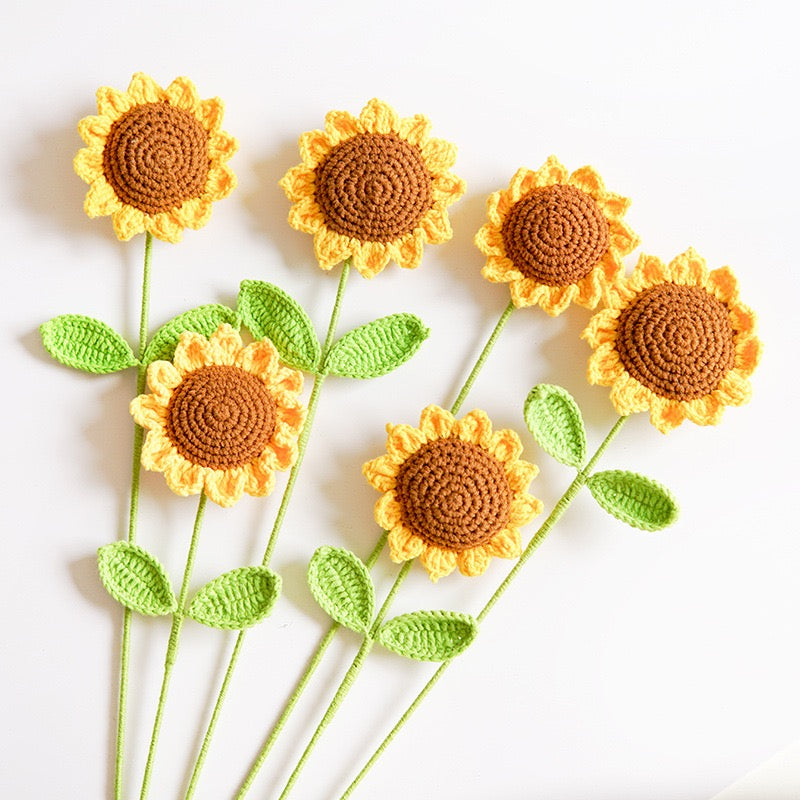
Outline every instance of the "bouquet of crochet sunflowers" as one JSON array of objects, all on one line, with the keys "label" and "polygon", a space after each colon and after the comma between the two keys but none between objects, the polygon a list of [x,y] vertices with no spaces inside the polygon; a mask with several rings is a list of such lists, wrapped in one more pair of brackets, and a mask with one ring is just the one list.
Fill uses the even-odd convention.
[{"label": "bouquet of crochet sunflowers", "polygon": [[[165,89],[140,72],[123,92],[106,86],[97,91],[98,112],[77,126],[86,146],[75,156],[75,171],[89,186],[84,206],[89,217],[110,216],[116,236],[123,241],[145,234],[139,342],[133,346],[103,321],[67,313],[41,325],[43,345],[62,364],[92,373],[135,372],[137,386],[130,407],[135,429],[128,529],[124,538],[98,547],[99,578],[123,610],[114,798],[122,798],[132,614],[163,616],[171,621],[163,677],[139,797],[148,795],[183,625],[196,623],[237,633],[226,674],[185,785],[185,798],[195,795],[246,635],[281,602],[282,577],[270,568],[327,377],[370,379],[389,373],[414,356],[429,332],[415,315],[396,312],[339,335],[338,320],[351,268],[371,279],[393,263],[412,270],[420,266],[427,245],[445,243],[453,236],[447,210],[466,190],[454,172],[456,146],[435,137],[426,116],[401,117],[379,99],[368,102],[359,115],[331,110],[320,128],[299,138],[300,161],[280,181],[290,203],[289,224],[313,236],[313,254],[323,271],[340,270],[328,331],[320,337],[304,309],[279,286],[260,280],[242,280],[235,308],[213,303],[188,310],[151,332],[148,318],[153,237],[177,244],[185,228],[200,229],[210,220],[213,204],[235,190],[236,179],[228,164],[238,144],[222,127],[223,106],[219,98],[201,99],[190,79],[178,77]],[[381,532],[365,562],[344,548],[323,547],[308,555],[307,587],[332,622],[293,688],[253,764],[242,764],[237,799],[246,796],[330,644],[342,627],[355,632],[362,642],[279,796],[288,797],[315,747],[376,644],[402,657],[440,664],[427,684],[346,787],[324,787],[325,796],[347,798],[451,663],[469,647],[480,647],[479,626],[584,486],[602,509],[628,525],[654,532],[675,521],[678,504],[666,488],[638,472],[598,469],[598,462],[630,414],[648,411],[652,425],[665,434],[686,420],[705,426],[720,423],[725,407],[745,404],[760,353],[753,312],[739,298],[737,279],[728,267],[711,269],[693,249],[666,260],[643,254],[630,275],[622,262],[640,243],[624,219],[630,200],[607,189],[591,166],[570,171],[551,155],[538,170],[523,168],[487,199],[487,221],[475,235],[487,281],[509,284],[510,299],[450,409],[426,404],[417,423],[387,424],[386,452],[363,464],[363,475],[376,492],[375,519]],[[588,382],[607,387],[619,419],[596,448],[588,445],[581,410],[566,389],[538,384],[519,403],[520,421],[546,455],[575,470],[575,478],[550,510],[530,492],[539,468],[525,457],[518,432],[497,428],[483,409],[461,413],[473,384],[508,320],[517,309],[537,306],[553,317],[575,304],[597,310],[582,335],[589,347]],[[246,494],[263,498],[274,491],[276,471],[290,471],[260,563],[239,567],[197,587],[191,578],[206,502],[229,508]],[[141,467],[162,473],[174,494],[199,498],[183,575],[174,581],[156,555],[136,544]],[[493,558],[509,559],[510,569],[477,616],[453,610],[420,610],[392,617],[389,608],[416,559],[434,582],[454,572],[481,577]],[[378,605],[370,570],[385,553],[401,567],[387,596]],[[304,379],[314,383],[304,400]]]}]

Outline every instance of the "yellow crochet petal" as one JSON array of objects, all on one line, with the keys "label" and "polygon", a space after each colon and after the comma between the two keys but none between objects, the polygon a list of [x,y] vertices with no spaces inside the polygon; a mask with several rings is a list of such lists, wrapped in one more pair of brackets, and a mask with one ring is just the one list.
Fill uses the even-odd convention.
[{"label": "yellow crochet petal", "polygon": [[[236,363],[247,371],[268,382],[275,376],[279,366],[279,356],[273,344],[266,339],[248,344],[241,352]],[[288,389],[295,384],[291,381],[282,388]],[[302,377],[298,391],[302,388]],[[297,372],[292,370],[287,372],[293,374]]]},{"label": "yellow crochet petal", "polygon": [[396,478],[398,471],[398,461],[389,455],[384,455],[365,463],[362,467],[362,473],[370,484],[374,488],[382,492],[388,492],[394,489],[396,485]]},{"label": "yellow crochet petal", "polygon": [[750,375],[754,370],[760,360],[762,349],[762,344],[755,336],[749,336],[743,338],[737,345],[734,360],[735,367],[740,370],[746,375]]},{"label": "yellow crochet petal", "polygon": [[315,255],[321,268],[325,270],[329,270],[349,257],[354,249],[350,239],[342,236],[326,228],[322,228],[314,235],[314,245]]},{"label": "yellow crochet petal", "polygon": [[184,375],[200,368],[214,363],[214,352],[208,339],[195,332],[182,333],[173,358],[173,363],[176,369]]},{"label": "yellow crochet petal", "polygon": [[137,424],[147,429],[151,429],[164,426],[168,415],[166,403],[160,401],[156,395],[151,394],[149,395],[140,395],[132,400],[130,404],[130,412]]},{"label": "yellow crochet petal", "polygon": [[145,228],[145,217],[144,213],[128,205],[124,205],[112,214],[112,222],[115,234],[120,241],[128,241],[136,234],[144,232]]},{"label": "yellow crochet petal", "polygon": [[462,551],[457,554],[457,564],[460,572],[465,575],[471,577],[480,575],[484,573],[488,567],[491,561],[491,556],[485,546],[479,546]]},{"label": "yellow crochet petal", "polygon": [[569,176],[567,183],[580,189],[594,198],[602,196],[605,192],[605,187],[601,177],[592,167],[587,165],[576,170]]},{"label": "yellow crochet petal", "polygon": [[134,106],[135,102],[127,92],[122,92],[110,87],[105,86],[98,89],[96,95],[98,109],[99,115],[108,117],[113,122]]},{"label": "yellow crochet petal", "polygon": [[206,470],[204,479],[205,492],[209,499],[223,507],[232,507],[243,495],[246,482],[246,476],[244,468],[233,468],[225,470]]},{"label": "yellow crochet petal", "polygon": [[145,469],[153,471],[164,471],[175,458],[181,459],[172,444],[163,433],[163,429],[159,427],[149,430],[145,438],[142,450],[141,463]]},{"label": "yellow crochet petal", "polygon": [[692,248],[673,259],[667,268],[671,277],[672,282],[683,285],[700,286],[704,285],[708,278],[708,272],[705,260],[697,254]]},{"label": "yellow crochet petal", "polygon": [[193,464],[177,455],[170,459],[168,464],[163,469],[165,479],[170,489],[181,496],[187,496],[199,494],[203,490],[206,468]]},{"label": "yellow crochet petal", "polygon": [[89,116],[79,120],[78,127],[79,134],[85,143],[91,147],[102,149],[106,139],[111,129],[112,122],[107,116]]},{"label": "yellow crochet petal", "polygon": [[161,102],[167,99],[165,93],[157,83],[149,76],[141,72],[134,74],[128,87],[128,94],[137,104],[144,103],[156,103]]},{"label": "yellow crochet petal", "polygon": [[390,251],[386,244],[379,242],[360,242],[354,239],[354,244],[352,256],[352,265],[361,273],[363,277],[371,278],[380,273],[388,264],[390,260]]},{"label": "yellow crochet petal", "polygon": [[238,332],[229,324],[223,324],[209,337],[210,349],[213,359],[213,363],[232,366],[236,364],[243,346],[242,338]]},{"label": "yellow crochet petal", "polygon": [[420,145],[429,138],[431,127],[431,123],[428,118],[423,115],[418,114],[411,117],[401,119],[398,126],[397,131],[398,135],[413,145]]},{"label": "yellow crochet petal", "polygon": [[503,429],[492,434],[487,448],[489,453],[503,463],[508,463],[519,458],[522,452],[522,444],[518,435],[513,431],[509,429]]},{"label": "yellow crochet petal", "polygon": [[427,441],[425,435],[419,430],[410,425],[404,424],[398,425],[387,425],[387,452],[391,455],[401,458],[405,458],[417,451]]},{"label": "yellow crochet petal", "polygon": [[570,284],[565,286],[557,286],[547,287],[547,291],[542,293],[539,303],[540,307],[550,316],[557,316],[567,309],[578,296],[580,291],[578,285],[574,284]]},{"label": "yellow crochet petal", "polygon": [[196,115],[203,125],[206,130],[211,134],[217,133],[220,129],[224,112],[224,104],[219,98],[216,97],[205,100],[200,100],[197,107]]},{"label": "yellow crochet petal", "polygon": [[[88,184],[103,177],[103,159],[102,150],[94,147],[81,148],[73,160],[73,167],[77,175]],[[85,204],[87,214],[91,215],[88,209]]]},{"label": "yellow crochet petal", "polygon": [[332,148],[328,137],[324,131],[318,130],[312,130],[301,135],[299,139],[299,146],[300,154],[304,164],[310,168],[315,168],[323,161],[330,152]]},{"label": "yellow crochet petal", "polygon": [[86,214],[92,218],[111,214],[119,210],[122,206],[121,200],[119,200],[111,187],[104,178],[97,178],[89,188],[84,203],[84,209]]},{"label": "yellow crochet petal", "polygon": [[726,405],[737,406],[745,404],[751,399],[752,389],[750,382],[739,370],[735,369],[728,372],[721,381],[717,389],[717,393],[722,403]]},{"label": "yellow crochet petal", "polygon": [[392,531],[402,525],[402,510],[400,505],[395,498],[394,492],[390,491],[382,495],[380,499],[376,502],[374,509],[374,516],[377,524],[383,529],[388,531]]},{"label": "yellow crochet petal", "polygon": [[506,474],[510,489],[514,492],[524,492],[535,477],[539,471],[538,467],[534,464],[523,460],[519,460],[511,465],[507,465]]},{"label": "yellow crochet petal", "polygon": [[330,241],[344,242],[349,250],[346,239],[338,234],[326,228],[324,218],[321,213],[318,206],[312,197],[304,197],[294,204],[289,211],[288,222],[292,228],[303,232],[315,234],[319,233],[320,237],[330,237]]},{"label": "yellow crochet petal", "polygon": [[722,418],[724,407],[716,393],[708,395],[689,401],[684,404],[684,409],[686,418],[695,423],[701,425],[718,425]]},{"label": "yellow crochet petal", "polygon": [[681,424],[686,417],[685,412],[681,404],[673,401],[667,401],[660,398],[657,398],[651,407],[650,416],[651,423],[662,433],[667,433]]},{"label": "yellow crochet petal", "polygon": [[449,437],[453,431],[455,426],[455,418],[450,412],[435,405],[427,406],[421,413],[420,420],[420,431],[429,441]]},{"label": "yellow crochet petal", "polygon": [[521,535],[519,529],[504,529],[497,534],[487,543],[486,548],[489,554],[495,556],[508,559],[520,557],[521,551]]},{"label": "yellow crochet petal", "polygon": [[612,309],[605,309],[595,314],[590,320],[588,325],[580,336],[587,341],[591,347],[595,347],[604,343],[613,343],[616,339],[618,323],[619,311]]},{"label": "yellow crochet petal", "polygon": [[399,563],[419,557],[425,551],[425,545],[423,541],[405,528],[397,527],[389,531],[387,539],[391,558],[395,563]]},{"label": "yellow crochet petal", "polygon": [[550,155],[542,167],[537,172],[537,186],[541,187],[565,183],[568,178],[568,172],[566,168],[554,155]]},{"label": "yellow crochet petal", "polygon": [[167,361],[155,361],[150,364],[147,369],[147,382],[150,389],[162,399],[171,397],[172,390],[178,386],[183,378],[180,371],[171,363]]},{"label": "yellow crochet petal", "polygon": [[429,243],[436,244],[450,240],[453,234],[448,215],[446,209],[434,207],[420,220],[420,225]]},{"label": "yellow crochet petal", "polygon": [[605,343],[599,345],[589,359],[587,377],[589,383],[609,386],[626,372],[620,360],[613,343]]},{"label": "yellow crochet petal", "polygon": [[164,212],[151,217],[143,216],[144,224],[144,228],[157,238],[163,241],[174,243],[181,241],[184,227],[179,220],[176,213]]},{"label": "yellow crochet petal", "polygon": [[708,289],[716,298],[725,303],[730,304],[734,303],[738,299],[739,291],[738,281],[733,272],[729,267],[726,266],[710,271],[706,285]]},{"label": "yellow crochet petal", "polygon": [[205,189],[205,196],[203,199],[214,201],[227,197],[235,188],[237,184],[237,180],[235,175],[231,169],[225,164],[218,164],[210,169],[209,171]]},{"label": "yellow crochet petal", "polygon": [[273,491],[275,484],[275,478],[274,471],[267,465],[267,459],[262,457],[249,464],[244,470],[245,474],[245,482],[244,491],[251,496],[258,497],[263,497],[268,495]]},{"label": "yellow crochet petal", "polygon": [[[305,199],[313,201],[315,180],[314,171],[305,166],[305,164],[301,164],[289,169],[280,181],[279,184],[284,191],[288,199],[294,202],[298,202]],[[296,227],[293,223],[291,227]],[[316,203],[314,205],[316,209]]]},{"label": "yellow crochet petal", "polygon": [[423,143],[420,147],[423,157],[428,168],[433,174],[443,173],[450,169],[454,166],[457,155],[457,147],[453,144],[442,139],[430,139]]},{"label": "yellow crochet petal", "polygon": [[331,147],[353,137],[362,132],[359,120],[348,112],[335,110],[327,113],[325,117],[325,132],[330,142]]},{"label": "yellow crochet petal", "polygon": [[359,121],[362,128],[365,132],[372,133],[387,134],[396,132],[399,126],[399,118],[395,111],[387,104],[374,98],[366,104],[359,117]]},{"label": "yellow crochet petal", "polygon": [[455,422],[453,432],[457,436],[464,441],[479,445],[485,448],[489,448],[492,441],[492,423],[486,412],[477,409],[468,413],[459,421]]},{"label": "yellow crochet petal", "polygon": [[452,551],[446,550],[433,546],[427,546],[419,556],[420,561],[428,573],[430,578],[433,582],[437,582],[440,578],[452,573],[456,566],[457,562],[457,554]]},{"label": "yellow crochet petal", "polygon": [[416,230],[404,237],[396,246],[396,251],[395,260],[400,267],[410,269],[417,268],[420,264],[422,259],[424,246],[424,233],[420,230]]},{"label": "yellow crochet petal", "polygon": [[529,522],[542,511],[543,505],[539,499],[527,494],[519,494],[514,499],[511,504],[509,512],[508,525],[515,528],[519,528],[525,525]]},{"label": "yellow crochet petal", "polygon": [[491,282],[504,283],[526,281],[526,287],[518,287],[519,291],[526,292],[528,288],[533,289],[537,284],[533,281],[524,277],[522,273],[515,269],[512,262],[504,256],[494,256],[490,255],[481,271],[482,276]]},{"label": "yellow crochet petal", "polygon": [[610,398],[615,408],[620,415],[628,415],[644,411],[649,408],[653,398],[653,393],[628,374],[624,373],[615,380],[610,392]]},{"label": "yellow crochet petal", "polygon": [[532,279],[524,278],[520,280],[512,280],[509,287],[512,301],[517,308],[534,306],[547,301],[549,297],[549,287],[541,284]]},{"label": "yellow crochet petal", "polygon": [[199,117],[201,123],[203,119],[202,114],[197,114],[200,110],[200,99],[193,82],[186,77],[181,76],[174,79],[164,92],[166,100],[173,106],[192,113]]}]

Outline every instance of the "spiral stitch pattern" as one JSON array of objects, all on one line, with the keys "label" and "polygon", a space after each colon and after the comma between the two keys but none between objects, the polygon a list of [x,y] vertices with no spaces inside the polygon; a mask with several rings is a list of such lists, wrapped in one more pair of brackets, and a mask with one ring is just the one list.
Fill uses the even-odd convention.
[{"label": "spiral stitch pattern", "polygon": [[526,276],[546,285],[559,286],[575,283],[587,275],[603,256],[609,246],[609,227],[606,218],[592,197],[573,186],[557,184],[534,190],[513,205],[502,225],[502,235],[507,255],[517,269]]},{"label": "spiral stitch pattern", "polygon": [[727,306],[701,287],[664,283],[645,290],[620,314],[616,347],[622,364],[631,376],[658,395],[673,400],[684,401],[706,396],[716,389],[726,372],[734,366],[735,344]]},{"label": "spiral stitch pattern", "polygon": [[315,170],[315,200],[320,207],[329,227],[337,233],[363,241],[388,242],[414,230],[422,217],[432,206],[432,176],[426,167],[420,149],[393,134],[362,133],[336,145]]},{"label": "spiral stitch pattern", "polygon": [[208,134],[201,123],[191,114],[164,102],[140,104],[129,110],[112,125],[103,153],[103,173],[119,200],[147,214],[158,214],[178,207],[186,200],[200,196],[204,191],[210,167],[208,148]]},{"label": "spiral stitch pattern", "polygon": [[396,481],[396,495],[401,506],[405,524],[424,540],[430,544],[458,552],[478,546],[490,540],[508,521],[511,502],[511,491],[501,463],[478,445],[468,443],[456,438],[447,438],[429,442],[408,458],[400,468]]},{"label": "spiral stitch pattern", "polygon": [[248,464],[263,453],[271,439],[275,429],[277,412],[275,400],[260,379],[239,367],[212,364],[193,371],[176,387],[168,405],[166,428],[167,436],[183,457],[192,463],[213,469],[227,469]]}]

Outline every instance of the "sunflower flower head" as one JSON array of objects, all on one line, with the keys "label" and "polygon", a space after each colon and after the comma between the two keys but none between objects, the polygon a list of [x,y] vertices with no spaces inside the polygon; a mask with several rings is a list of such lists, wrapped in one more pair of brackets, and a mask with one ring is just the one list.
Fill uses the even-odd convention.
[{"label": "sunflower flower head", "polygon": [[638,238],[622,219],[631,201],[607,191],[599,174],[587,165],[570,174],[554,156],[550,156],[540,170],[518,169],[507,189],[494,192],[487,200],[488,221],[476,234],[475,243],[487,259],[481,274],[490,281],[509,284],[511,297],[516,307],[538,305],[550,315],[557,316],[573,303],[590,308],[595,308],[603,294],[604,287],[621,276],[624,270],[622,259],[638,245]]},{"label": "sunflower flower head", "polygon": [[521,554],[520,528],[541,512],[542,502],[528,494],[527,487],[538,471],[536,466],[521,459],[522,446],[518,435],[510,430],[493,431],[491,422],[485,412],[476,409],[457,421],[448,411],[430,405],[422,411],[419,428],[408,425],[388,425],[387,454],[365,463],[363,471],[368,482],[382,494],[375,507],[375,520],[387,532],[391,558],[397,563],[418,557],[433,581],[452,572],[457,566],[463,575],[478,576],[487,569],[492,557],[515,558]]},{"label": "sunflower flower head", "polygon": [[762,345],[755,335],[756,314],[740,301],[737,279],[727,266],[709,272],[704,260],[691,248],[666,265],[654,256],[642,255],[632,275],[609,290],[608,307],[595,315],[582,335],[594,350],[589,360],[588,379],[591,383],[611,387],[611,399],[617,411],[624,415],[649,410],[651,423],[664,434],[686,419],[701,425],[718,425],[725,407],[745,404],[752,394],[749,379],[759,361]]},{"label": "sunflower flower head", "polygon": [[279,365],[277,350],[267,339],[244,345],[237,331],[228,325],[222,325],[208,339],[195,332],[183,332],[172,362],[157,361],[148,366],[147,379],[151,393],[138,396],[131,402],[131,412],[136,422],[148,431],[142,453],[142,465],[147,469],[164,473],[168,486],[182,497],[203,492],[220,506],[233,506],[245,493],[255,496],[266,496],[274,488],[274,471],[289,469],[298,457],[297,439],[305,421],[306,410],[298,399],[303,383],[302,373]]},{"label": "sunflower flower head", "polygon": [[302,134],[299,143],[302,163],[290,169],[281,181],[281,186],[293,204],[289,214],[289,224],[297,230],[313,234],[316,257],[321,268],[327,270],[348,258],[364,277],[371,278],[383,270],[391,259],[405,269],[419,266],[425,243],[442,243],[453,236],[446,208],[465,192],[465,182],[450,172],[456,157],[456,147],[443,140],[430,137],[430,121],[421,115],[401,119],[387,103],[372,99],[357,118],[344,111],[331,111],[325,116],[325,130],[315,130]]},{"label": "sunflower flower head", "polygon": [[170,242],[180,241],[184,228],[200,229],[209,221],[213,202],[229,195],[236,185],[235,175],[225,163],[237,150],[237,140],[220,129],[224,106],[219,98],[201,100],[192,82],[186,77],[176,78],[165,90],[144,73],[135,73],[125,93],[106,86],[97,91],[98,115],[82,119],[77,128],[87,146],[79,151],[74,160],[75,171],[90,186],[83,206],[89,217],[111,216],[115,233],[120,240],[126,241],[136,234],[147,231],[157,238]]}]

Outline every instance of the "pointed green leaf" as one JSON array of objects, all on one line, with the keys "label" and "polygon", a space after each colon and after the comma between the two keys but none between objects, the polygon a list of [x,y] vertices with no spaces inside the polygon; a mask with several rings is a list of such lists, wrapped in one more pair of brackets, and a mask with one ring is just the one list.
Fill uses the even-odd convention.
[{"label": "pointed green leaf", "polygon": [[380,376],[389,373],[410,359],[429,335],[429,331],[418,317],[410,314],[400,313],[374,320],[347,333],[335,343],[328,356],[324,366],[325,372],[345,377],[364,379]]},{"label": "pointed green leaf", "polygon": [[588,488],[601,507],[615,517],[633,527],[649,531],[660,530],[673,523],[678,516],[678,505],[672,494],[664,487],[655,481],[635,473],[618,470],[611,470],[593,474],[587,482]]},{"label": "pointed green leaf", "polygon": [[205,625],[216,628],[237,630],[249,627],[259,622],[269,614],[281,593],[281,577],[263,566],[237,568],[216,578],[203,586],[194,597],[188,610],[188,616]]},{"label": "pointed green leaf", "polygon": [[284,291],[270,283],[252,280],[246,280],[241,282],[237,309],[245,325],[256,339],[269,338],[275,346],[282,360],[289,365],[302,370],[312,372],[317,370],[321,348],[310,319],[300,305]]},{"label": "pointed green leaf", "polygon": [[317,602],[330,617],[340,624],[352,630],[362,633],[367,632],[373,616],[374,606],[374,587],[366,566],[351,552],[341,548],[321,547],[315,551],[309,564],[307,577],[309,586]]},{"label": "pointed green leaf", "polygon": [[418,611],[393,618],[384,624],[378,633],[377,641],[387,648],[400,655],[417,660],[426,661],[445,661],[457,656],[466,649],[478,634],[478,622],[471,616],[454,612],[440,611]]},{"label": "pointed green leaf", "polygon": [[146,348],[144,362],[148,364],[157,360],[171,360],[182,333],[186,331],[194,331],[208,338],[223,322],[237,327],[236,312],[226,306],[217,304],[210,304],[198,307],[178,315],[159,328]]},{"label": "pointed green leaf", "polygon": [[528,428],[542,449],[562,464],[578,468],[582,467],[586,454],[586,438],[584,425],[579,407],[572,396],[563,388],[555,385],[541,384],[532,389],[524,403],[524,418]]},{"label": "pointed green leaf", "polygon": [[52,357],[67,366],[98,374],[107,374],[137,365],[138,362],[127,342],[107,324],[97,319],[75,314],[65,314],[57,317],[41,325],[40,331],[44,347]]},{"label": "pointed green leaf", "polygon": [[177,601],[170,584],[166,571],[156,557],[136,545],[124,541],[120,541],[98,548],[98,569],[102,583],[111,596],[127,608],[146,615],[157,616],[173,613],[177,607]]}]

